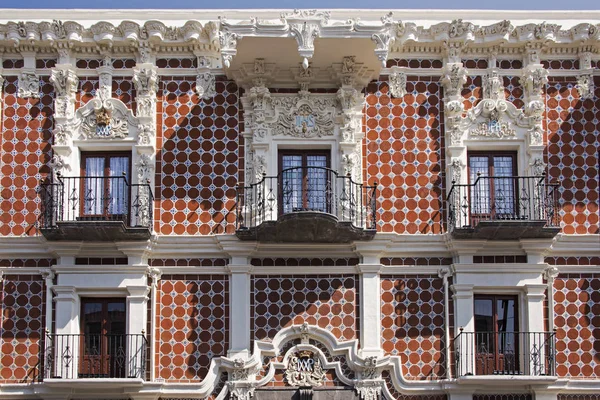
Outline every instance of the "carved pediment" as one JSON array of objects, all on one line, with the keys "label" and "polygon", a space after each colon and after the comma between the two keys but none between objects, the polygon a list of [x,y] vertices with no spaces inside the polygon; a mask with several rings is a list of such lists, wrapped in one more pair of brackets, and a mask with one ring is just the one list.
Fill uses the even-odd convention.
[{"label": "carved pediment", "polygon": [[461,127],[463,131],[469,131],[471,136],[490,137],[498,138],[503,137],[511,137],[516,136],[515,130],[511,126],[516,126],[526,128],[532,128],[533,126],[522,110],[515,107],[512,103],[505,100],[500,100],[484,99],[468,112],[466,116],[461,122]]},{"label": "carved pediment", "polygon": [[97,98],[90,101],[83,107],[77,110],[74,122],[74,126],[78,131],[82,139],[122,139],[131,136],[131,132],[137,129],[138,123],[138,119],[133,115],[132,111],[127,108],[124,103],[117,99],[111,98],[102,100]]}]

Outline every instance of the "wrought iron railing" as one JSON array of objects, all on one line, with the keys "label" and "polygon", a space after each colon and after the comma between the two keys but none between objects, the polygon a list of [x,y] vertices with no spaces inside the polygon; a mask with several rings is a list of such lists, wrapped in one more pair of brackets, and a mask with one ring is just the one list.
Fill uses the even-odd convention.
[{"label": "wrought iron railing", "polygon": [[558,226],[558,184],[551,184],[546,182],[545,176],[512,176],[508,177],[486,176],[478,176],[472,184],[453,184],[447,196],[448,212],[448,227],[450,231],[456,228],[468,228],[477,226],[481,221],[546,221],[547,226]]},{"label": "wrought iron railing", "polygon": [[91,334],[46,334],[44,357],[44,379],[72,379],[95,378],[137,378],[146,379],[148,356],[148,343],[144,334],[117,334],[113,335]]},{"label": "wrought iron railing", "polygon": [[555,375],[555,332],[461,332],[454,339],[455,368],[457,377],[473,375],[514,375],[551,376]]},{"label": "wrought iron railing", "polygon": [[153,216],[153,197],[150,185],[146,184],[132,184],[124,177],[65,177],[58,175],[56,182],[46,181],[41,184],[42,215],[40,219],[41,229],[51,229],[56,227],[57,222],[72,221],[123,221],[128,227],[151,227]]},{"label": "wrought iron railing", "polygon": [[337,217],[338,221],[349,222],[357,227],[365,229],[376,229],[376,194],[377,184],[371,186],[356,182],[349,176],[342,176],[332,169],[323,167],[294,167],[283,170],[278,176],[264,176],[259,182],[238,188],[237,197],[237,229],[243,229],[257,226],[266,221],[275,221],[281,216],[292,213],[309,212],[325,213]]}]

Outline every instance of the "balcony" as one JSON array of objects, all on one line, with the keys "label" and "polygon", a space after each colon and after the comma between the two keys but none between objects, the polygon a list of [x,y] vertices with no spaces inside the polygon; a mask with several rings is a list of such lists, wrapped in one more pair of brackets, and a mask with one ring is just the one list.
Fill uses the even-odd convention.
[{"label": "balcony", "polygon": [[59,175],[56,182],[44,182],[41,186],[42,212],[40,220],[40,231],[49,240],[115,241],[120,240],[148,240],[152,231],[153,196],[149,184],[130,184],[125,177],[63,177]]},{"label": "balcony", "polygon": [[551,238],[557,235],[560,230],[558,217],[558,185],[546,183],[544,176],[528,176],[524,177],[516,176],[505,177],[495,176],[478,176],[473,184],[453,184],[447,197],[448,211],[448,230],[455,239],[469,239],[474,238],[496,240],[511,240],[527,238]]},{"label": "balcony", "polygon": [[236,235],[242,240],[255,240],[267,242],[299,242],[346,243],[353,241],[373,239],[376,231],[376,186],[370,186],[354,182],[350,176],[342,176],[333,170],[323,167],[294,167],[283,170],[278,176],[264,176],[262,180],[251,185],[239,188],[237,202],[237,226]]},{"label": "balcony", "polygon": [[457,377],[480,375],[487,376],[491,375],[551,376],[555,376],[555,332],[465,332],[461,331],[454,339],[454,347],[456,374]]},{"label": "balcony", "polygon": [[144,334],[125,334],[113,335],[91,334],[46,334],[43,364],[45,380],[52,379],[100,379],[105,378],[146,379],[147,364],[149,360],[147,356],[148,352],[148,343]]}]

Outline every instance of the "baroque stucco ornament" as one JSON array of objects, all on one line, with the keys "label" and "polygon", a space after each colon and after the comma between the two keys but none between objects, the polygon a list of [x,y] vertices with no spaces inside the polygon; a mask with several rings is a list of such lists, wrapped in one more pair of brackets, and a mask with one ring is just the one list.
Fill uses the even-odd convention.
[{"label": "baroque stucco ornament", "polygon": [[389,76],[389,90],[391,95],[396,98],[400,98],[406,95],[407,91],[406,87],[407,81],[407,77],[405,72],[398,69],[398,67],[393,67],[390,75]]},{"label": "baroque stucco ornament", "polygon": [[20,74],[18,82],[18,89],[17,94],[19,98],[40,98],[40,81],[37,75],[33,72],[24,71]]},{"label": "baroque stucco ornament", "polygon": [[198,74],[196,78],[196,82],[195,91],[200,98],[207,100],[215,96],[216,92],[216,83],[215,76],[208,72],[204,72]]},{"label": "baroque stucco ornament", "polygon": [[[122,139],[128,137],[130,132],[130,127],[138,127],[138,121],[127,107],[119,100],[113,98],[104,100],[96,98],[90,101],[83,107],[77,110],[75,115],[74,128],[80,128],[83,139]],[[104,126],[104,129],[99,130],[98,126]]]},{"label": "baroque stucco ornament", "polygon": [[333,135],[335,126],[334,122],[335,114],[334,100],[330,98],[326,98],[315,96],[301,97],[296,96],[292,97],[273,97],[271,100],[273,107],[277,110],[278,118],[269,125],[275,135],[291,136],[301,138],[313,138]]}]

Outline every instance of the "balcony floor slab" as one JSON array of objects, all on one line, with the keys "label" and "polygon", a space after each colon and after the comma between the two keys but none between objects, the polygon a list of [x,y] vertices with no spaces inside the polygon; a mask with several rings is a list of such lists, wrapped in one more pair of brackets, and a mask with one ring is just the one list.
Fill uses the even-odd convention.
[{"label": "balcony floor slab", "polygon": [[43,235],[49,240],[67,240],[90,241],[122,241],[145,240],[149,239],[151,235],[150,229],[146,227],[127,227],[123,221],[65,221],[57,223],[55,228],[45,229],[41,230]]},{"label": "balcony floor slab", "polygon": [[318,242],[323,243],[348,243],[354,241],[360,241],[371,240],[377,232],[373,229],[364,229],[356,227],[350,222],[341,222],[334,216],[330,214],[317,212],[298,212],[283,215],[276,221],[266,221],[255,227],[237,230],[236,235],[242,240],[255,240],[263,242],[308,243]]}]

